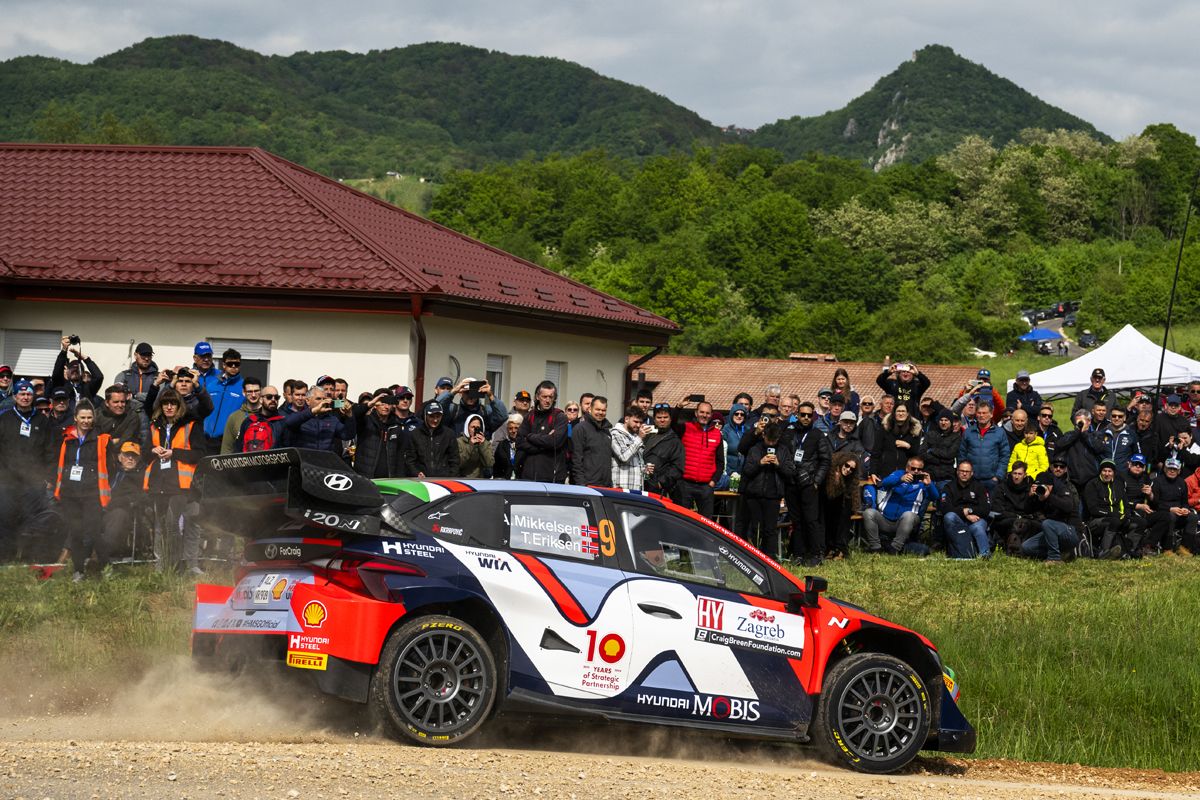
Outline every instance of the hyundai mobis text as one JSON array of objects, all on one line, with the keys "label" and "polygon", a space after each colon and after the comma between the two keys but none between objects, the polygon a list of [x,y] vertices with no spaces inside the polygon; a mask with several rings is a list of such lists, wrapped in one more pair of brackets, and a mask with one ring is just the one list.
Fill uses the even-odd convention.
[{"label": "hyundai mobis text", "polygon": [[827,757],[867,773],[903,768],[921,749],[973,752],[976,733],[958,708],[956,679],[927,638],[824,594],[825,580],[796,577],[729,531],[660,497],[617,490],[507,481],[367,480],[327,453],[291,449],[207,458],[195,476],[209,523],[246,536],[245,559],[233,586],[197,584],[192,653],[211,666],[268,658],[308,675],[321,691],[364,704],[399,738],[432,746],[462,742],[494,716],[574,717],[699,728],[728,735],[812,743]]}]

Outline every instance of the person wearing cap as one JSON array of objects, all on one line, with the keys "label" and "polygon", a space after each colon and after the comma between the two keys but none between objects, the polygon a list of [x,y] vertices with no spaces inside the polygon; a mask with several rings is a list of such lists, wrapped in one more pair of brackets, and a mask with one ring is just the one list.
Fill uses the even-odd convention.
[{"label": "person wearing cap", "polygon": [[369,478],[405,477],[404,455],[409,436],[404,424],[396,415],[397,398],[390,389],[381,388],[376,390],[370,400],[353,406],[357,432],[357,437],[353,465],[356,471]]},{"label": "person wearing cap", "polygon": [[328,395],[326,389],[317,386],[312,388],[306,409],[287,415],[284,420],[287,446],[328,451],[342,456],[344,442],[355,438],[357,429],[354,415],[338,413],[333,407],[334,398]]},{"label": "person wearing cap", "polygon": [[47,415],[52,425],[52,436],[56,445],[65,431],[73,422],[73,416],[71,410],[71,403],[72,393],[63,387],[59,387],[49,392],[50,409]]},{"label": "person wearing cap", "polygon": [[[813,422],[814,426],[820,419],[826,419],[829,424],[828,430],[832,430],[833,424],[827,419],[830,412],[832,391],[826,387],[819,390],[816,397],[814,409],[815,415]],[[781,403],[780,410],[783,418],[787,423],[793,430],[797,421],[796,412],[800,401],[798,395],[790,394],[785,397]]]},{"label": "person wearing cap", "polygon": [[60,549],[56,540],[55,509],[49,501],[47,486],[54,457],[62,437],[49,417],[35,412],[33,386],[26,380],[18,380],[13,387],[14,406],[0,415],[0,511],[4,524],[0,530],[0,561],[12,558],[22,561],[42,563],[56,559]]},{"label": "person wearing cap", "polygon": [[1098,476],[1087,484],[1082,497],[1084,508],[1084,522],[1090,533],[1095,546],[1094,557],[1112,560],[1119,558],[1125,553],[1131,553],[1135,544],[1129,540],[1129,508],[1126,503],[1123,483],[1117,480],[1117,464],[1107,457],[1100,462]]},{"label": "person wearing cap", "polygon": [[127,386],[131,394],[128,405],[130,412],[140,416],[143,412],[146,396],[157,377],[159,368],[153,359],[154,350],[148,342],[140,342],[134,349],[133,360],[128,368],[119,373],[114,380],[114,384]]},{"label": "person wearing cap", "polygon": [[907,405],[911,415],[919,414],[919,403],[922,396],[930,388],[930,380],[914,364],[905,362],[892,363],[890,356],[886,356],[881,373],[876,377],[876,382],[882,391],[892,396],[896,403]]},{"label": "person wearing cap", "polygon": [[1074,557],[1076,548],[1080,542],[1080,496],[1071,480],[1066,457],[1057,454],[1052,460],[1050,470],[1042,474],[1035,484],[1035,495],[1042,518],[1040,531],[1023,541],[1021,545],[1021,554],[1026,557],[1042,560],[1047,564],[1056,565]]},{"label": "person wearing cap", "polygon": [[669,403],[657,403],[652,408],[653,424],[644,426],[645,435],[643,441],[643,460],[645,464],[644,490],[672,498],[676,496],[677,484],[682,477],[685,464],[685,455],[682,444],[673,428],[673,409]]},{"label": "person wearing cap", "polygon": [[129,408],[129,395],[124,385],[116,384],[104,390],[104,404],[95,410],[95,428],[98,433],[109,435],[114,449],[124,442],[129,441],[141,443],[148,432],[148,422],[143,415],[132,412]]},{"label": "person wearing cap", "polygon": [[241,408],[246,401],[244,379],[241,370],[242,357],[239,351],[230,347],[222,353],[220,371],[214,369],[210,373],[200,376],[199,381],[209,396],[213,404],[213,412],[204,419],[204,426],[209,454],[220,454],[224,436],[230,417]]},{"label": "person wearing cap", "polygon": [[1013,446],[1006,469],[1006,473],[1012,470],[1014,464],[1019,461],[1027,464],[1027,473],[1034,481],[1044,472],[1049,469],[1049,455],[1045,447],[1044,440],[1039,436],[1035,427],[1027,426],[1023,432],[1022,440]]},{"label": "person wearing cap", "polygon": [[[445,412],[445,405],[451,401],[452,397],[452,391],[454,387],[454,381],[448,376],[440,376],[435,383],[433,399],[443,405],[443,417]],[[424,417],[423,411],[421,416]]]},{"label": "person wearing cap", "polygon": [[[519,414],[522,418],[522,422],[528,415],[532,404],[532,399],[530,393],[524,390],[520,390],[515,394],[510,415],[507,419],[511,421],[511,413]],[[508,424],[506,420],[506,424],[492,434],[491,441],[497,447],[508,438],[507,431]]]},{"label": "person wearing cap", "polygon": [[1102,402],[1110,411],[1117,401],[1116,393],[1108,389],[1105,384],[1106,374],[1103,368],[1097,368],[1092,371],[1090,378],[1090,386],[1080,391],[1075,398],[1071,413],[1073,418],[1080,409],[1091,411],[1092,407],[1097,401]]},{"label": "person wearing cap", "polygon": [[1191,554],[1196,552],[1197,511],[1189,506],[1186,480],[1181,476],[1182,464],[1177,458],[1168,457],[1164,462],[1163,469],[1154,479],[1151,486],[1151,506],[1154,510],[1150,517],[1146,538],[1143,544],[1143,555],[1154,555],[1161,551],[1175,550],[1183,545]]},{"label": "person wearing cap", "polygon": [[1091,415],[1088,409],[1080,408],[1075,412],[1073,428],[1063,432],[1056,443],[1055,454],[1064,457],[1069,467],[1069,476],[1080,496],[1088,483],[1098,475],[1100,459],[1104,457],[1104,451],[1102,439],[1089,429]]},{"label": "person wearing cap", "polygon": [[992,384],[990,370],[985,368],[978,370],[976,378],[963,386],[951,408],[959,411],[972,396],[977,401],[988,401],[993,409],[993,416],[997,421],[1005,415],[1005,405],[999,393]]},{"label": "person wearing cap", "polygon": [[[100,404],[97,394],[103,384],[104,374],[93,361],[82,353],[82,344],[70,344],[70,337],[64,336],[61,340],[61,348],[50,376],[50,389],[63,388],[67,390],[70,396],[69,408],[73,410],[76,403],[84,398],[94,405]],[[74,356],[74,360],[68,362],[68,355]],[[85,369],[88,377],[84,377]]]},{"label": "person wearing cap", "polygon": [[[1132,456],[1119,476],[1123,483],[1125,501],[1128,511],[1131,528],[1130,535],[1131,541],[1139,544],[1145,540],[1146,531],[1153,511],[1152,504],[1152,479],[1149,473],[1147,457],[1140,453]],[[1128,555],[1135,558],[1141,556],[1140,545],[1132,548]]]},{"label": "person wearing cap", "polygon": [[0,414],[15,405],[15,393],[13,388],[14,378],[12,368],[8,365],[0,365]]},{"label": "person wearing cap", "polygon": [[726,446],[726,463],[727,471],[731,476],[736,473],[740,476],[743,466],[744,456],[738,452],[738,447],[743,436],[750,430],[751,426],[748,422],[749,416],[749,405],[741,402],[735,402],[732,406],[726,423],[722,429],[722,438]]},{"label": "person wearing cap", "polygon": [[588,411],[582,413],[581,419],[574,426],[572,438],[571,482],[576,485],[611,486],[613,481],[612,472],[612,424],[607,418],[608,399],[602,396],[593,396]]},{"label": "person wearing cap", "polygon": [[[115,553],[127,551],[136,558],[149,550],[150,533],[153,529],[153,521],[148,515],[147,495],[143,489],[139,467],[142,457],[142,449],[137,442],[127,441],[118,445],[110,443],[109,449],[117,451],[115,462],[109,473],[110,491],[110,501],[103,513],[103,543],[106,558]],[[143,545],[134,552],[130,538],[137,530],[141,532]],[[100,548],[96,547],[97,558],[101,557]]]},{"label": "person wearing cap", "polygon": [[281,411],[280,404],[282,399],[280,391],[276,387],[268,385],[262,388],[258,394],[259,404],[257,409],[244,417],[236,435],[231,452],[239,453],[281,448],[287,445],[287,437],[284,422],[287,416]]},{"label": "person wearing cap", "polygon": [[858,435],[858,424],[857,417],[852,411],[846,410],[839,414],[836,428],[828,438],[832,455],[844,451],[854,453],[859,459],[858,464],[861,469],[865,454],[865,450]]},{"label": "person wearing cap", "polygon": [[819,416],[813,423],[816,428],[828,436],[834,434],[838,427],[842,413],[846,410],[846,399],[843,395],[835,393],[829,396],[828,405],[828,413]]},{"label": "person wearing cap", "polygon": [[425,403],[422,410],[422,424],[408,436],[404,457],[406,473],[409,477],[426,478],[446,478],[457,477],[459,472],[459,459],[456,438],[451,430],[443,425],[444,413],[441,404],[434,399]]},{"label": "person wearing cap", "polygon": [[39,396],[34,398],[34,408],[40,415],[47,416],[49,415],[51,408],[51,402],[49,397],[45,396]]},{"label": "person wearing cap", "polygon": [[193,365],[192,370],[201,384],[209,378],[218,375],[218,370],[214,363],[214,352],[211,344],[206,341],[196,342],[193,352]]},{"label": "person wearing cap", "polygon": [[1014,412],[1018,409],[1024,410],[1028,415],[1030,419],[1035,419],[1043,404],[1043,400],[1039,392],[1032,388],[1029,370],[1018,370],[1014,383],[1014,387],[1007,394],[1005,404],[1010,411]]},{"label": "person wearing cap", "polygon": [[391,393],[397,399],[393,416],[397,422],[406,433],[413,431],[421,424],[421,418],[413,411],[414,393],[410,388],[402,385],[397,385]]},{"label": "person wearing cap", "polygon": [[245,421],[250,415],[258,413],[261,407],[261,398],[262,390],[261,381],[254,377],[243,377],[242,382],[242,389],[244,397],[241,407],[228,416],[221,440],[220,451],[222,455],[237,452],[236,447],[238,438]]},{"label": "person wearing cap", "polygon": [[1182,413],[1182,396],[1173,393],[1166,396],[1164,400],[1163,410],[1156,415],[1154,426],[1160,447],[1167,450],[1179,448],[1178,434],[1191,431],[1190,419]]}]

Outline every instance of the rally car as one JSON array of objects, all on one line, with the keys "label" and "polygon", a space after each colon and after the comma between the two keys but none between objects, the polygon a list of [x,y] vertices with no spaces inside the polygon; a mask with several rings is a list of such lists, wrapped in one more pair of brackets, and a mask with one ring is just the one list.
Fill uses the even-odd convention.
[{"label": "rally car", "polygon": [[811,742],[828,758],[865,772],[890,772],[909,764],[920,749],[973,752],[976,733],[960,711],[955,676],[926,637],[824,595],[824,579],[798,579],[756,548],[706,519],[659,497],[636,492],[513,481],[365,479],[331,454],[289,449],[207,458],[195,476],[209,524],[246,536],[244,559],[233,586],[197,584],[192,653],[209,667],[266,658],[308,674],[321,691],[367,705],[392,734],[427,746],[461,743],[497,714],[637,722],[698,728],[744,737]]}]

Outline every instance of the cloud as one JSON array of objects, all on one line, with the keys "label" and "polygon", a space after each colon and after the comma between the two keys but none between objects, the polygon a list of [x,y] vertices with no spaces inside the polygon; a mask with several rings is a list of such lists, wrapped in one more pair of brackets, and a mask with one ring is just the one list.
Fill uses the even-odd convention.
[{"label": "cloud", "polygon": [[223,39],[266,53],[340,49],[363,52],[427,41],[453,41],[516,54],[546,55],[578,62],[603,74],[647,87],[717,123],[753,126],[795,115],[813,115],[842,106],[926,44],[941,43],[1119,138],[1154,122],[1172,121],[1185,130],[1200,132],[1200,110],[1194,105],[1194,87],[1200,83],[1200,69],[1191,39],[1200,28],[1200,4],[1152,0],[1132,5],[1114,0],[1069,1],[1015,0],[1002,4],[980,0],[911,0],[907,2],[816,0],[697,0],[687,4],[652,0],[610,0],[604,3],[521,0],[497,3],[480,0],[369,0],[343,5],[307,0],[264,0],[250,5],[239,0],[131,0],[116,10],[101,0],[1,0],[0,58],[36,53],[85,62],[151,36],[185,33]]}]

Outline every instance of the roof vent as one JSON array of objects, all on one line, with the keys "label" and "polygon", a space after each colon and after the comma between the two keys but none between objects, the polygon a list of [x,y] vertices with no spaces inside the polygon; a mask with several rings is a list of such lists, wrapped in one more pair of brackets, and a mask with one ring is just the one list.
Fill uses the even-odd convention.
[{"label": "roof vent", "polygon": [[254,267],[241,267],[229,265],[217,267],[211,271],[217,275],[232,276],[256,276],[260,274],[259,269]]},{"label": "roof vent", "polygon": [[11,264],[16,268],[39,269],[46,269],[53,268],[54,264],[52,261],[30,260],[14,260]]},{"label": "roof vent", "polygon": [[115,262],[119,260],[119,256],[103,254],[86,254],[76,256],[76,261],[87,262]]},{"label": "roof vent", "polygon": [[176,264],[182,266],[215,266],[219,264],[220,260],[216,258],[202,257],[185,257],[174,260]]},{"label": "roof vent", "polygon": [[282,269],[306,270],[321,269],[322,262],[315,260],[297,260],[293,261],[280,262],[277,266]]},{"label": "roof vent", "polygon": [[422,272],[428,275],[439,277],[444,276],[444,271],[431,267],[422,267]]},{"label": "roof vent", "polygon": [[114,272],[137,273],[149,273],[156,272],[158,267],[154,265],[138,264],[113,264],[111,268]]},{"label": "roof vent", "polygon": [[327,269],[317,273],[317,277],[324,279],[331,279],[346,280],[359,278],[360,274],[357,271],[349,270]]}]

